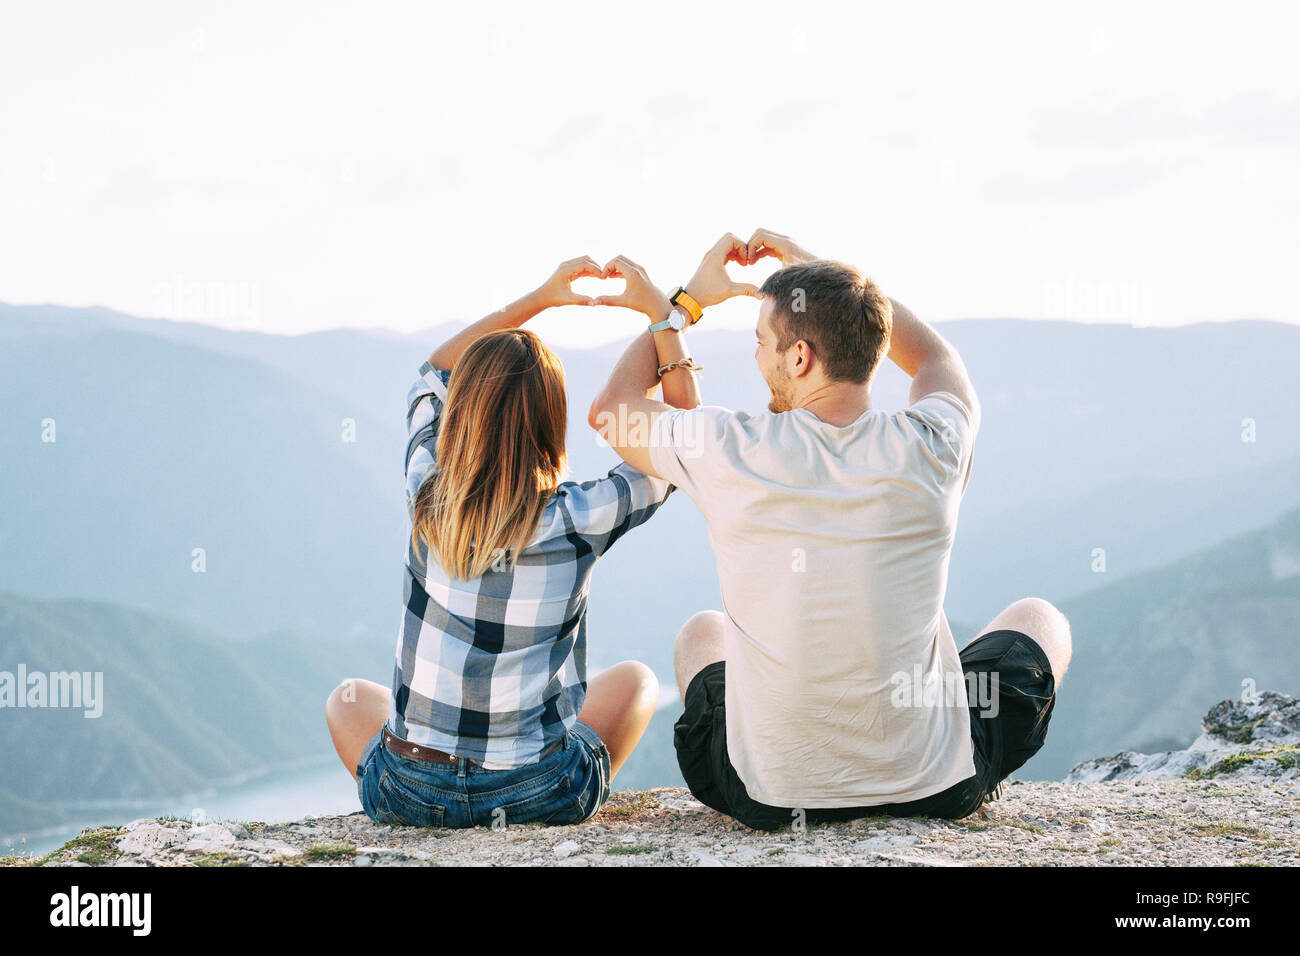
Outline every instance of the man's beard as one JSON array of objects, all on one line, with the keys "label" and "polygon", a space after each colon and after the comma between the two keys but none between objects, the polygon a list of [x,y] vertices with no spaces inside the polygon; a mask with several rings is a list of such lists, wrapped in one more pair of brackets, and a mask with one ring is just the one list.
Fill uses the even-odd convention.
[{"label": "man's beard", "polygon": [[790,381],[787,376],[774,383],[768,383],[771,396],[768,406],[769,411],[773,413],[781,413],[793,410],[792,397],[789,385]]}]

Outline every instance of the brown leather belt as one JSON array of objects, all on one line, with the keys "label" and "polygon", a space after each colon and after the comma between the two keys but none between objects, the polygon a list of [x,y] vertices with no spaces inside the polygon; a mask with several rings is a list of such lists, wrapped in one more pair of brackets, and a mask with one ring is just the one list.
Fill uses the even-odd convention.
[{"label": "brown leather belt", "polygon": [[[415,744],[394,736],[385,726],[383,730],[382,741],[385,748],[397,754],[421,761],[453,768],[458,767],[460,758],[430,747]],[[542,757],[547,756],[555,751],[564,742],[562,738],[543,753]],[[482,766],[481,761],[471,758],[465,758],[471,766]]]}]

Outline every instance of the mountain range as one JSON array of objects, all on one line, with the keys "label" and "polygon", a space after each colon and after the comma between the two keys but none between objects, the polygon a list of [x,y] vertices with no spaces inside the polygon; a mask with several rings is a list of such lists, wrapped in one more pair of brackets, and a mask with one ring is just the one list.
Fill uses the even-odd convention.
[{"label": "mountain range", "polygon": [[[102,309],[0,305],[0,670],[22,659],[31,667],[105,669],[107,682],[138,703],[74,730],[50,719],[50,733],[0,720],[6,781],[0,783],[0,832],[8,819],[29,819],[56,796],[69,801],[179,790],[266,764],[312,740],[311,753],[330,756],[319,713],[321,699],[344,676],[388,681],[401,600],[401,558],[407,533],[401,495],[404,396],[421,363],[449,326],[415,335],[340,329],[297,338],[140,318]],[[960,645],[1007,602],[1034,593],[1060,605],[1073,620],[1077,656],[1063,687],[1047,748],[1021,772],[1027,776],[1062,776],[1076,761],[1122,747],[1150,748],[1178,742],[1190,700],[1229,696],[1245,677],[1284,691],[1295,691],[1295,658],[1284,643],[1298,621],[1288,555],[1300,502],[1300,327],[1255,321],[1154,328],[988,319],[941,323],[937,328],[961,350],[985,406],[971,480],[961,510],[946,607]],[[671,682],[671,646],[678,625],[696,609],[721,606],[705,525],[684,495],[597,564],[589,604],[592,666],[605,666],[628,656],[646,661]],[[753,366],[751,336],[740,332],[691,332],[691,347],[704,368],[704,401],[758,412],[767,393]],[[599,446],[584,420],[586,405],[621,350],[559,348],[570,390],[572,476],[592,477],[615,465],[613,453]],[[662,710],[619,781],[631,786],[678,783],[671,751],[672,708]],[[884,366],[872,391],[877,407],[901,407],[908,382],[896,368]],[[107,681],[114,647],[130,671]],[[236,692],[240,713],[221,717]],[[60,735],[85,736],[85,752]],[[654,613],[627,612],[652,600]]]}]

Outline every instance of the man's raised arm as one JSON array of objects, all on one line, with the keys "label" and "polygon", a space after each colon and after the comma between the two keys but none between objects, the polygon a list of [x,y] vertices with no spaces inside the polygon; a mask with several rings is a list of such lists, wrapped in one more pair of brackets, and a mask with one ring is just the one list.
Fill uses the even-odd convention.
[{"label": "man's raised arm", "polygon": [[973,430],[978,430],[980,415],[979,401],[964,364],[956,349],[933,329],[896,300],[891,299],[893,314],[888,357],[913,379],[908,401],[914,403],[925,395],[939,391],[949,392],[965,404],[971,413]]},{"label": "man's raised arm", "polygon": [[[686,360],[688,364],[675,366],[663,374],[664,396],[672,406],[685,409],[697,408],[701,401],[692,363],[686,349],[683,332],[669,329],[638,336],[624,353],[590,408],[588,421],[628,464],[647,474],[655,475],[650,458],[649,444],[656,419],[670,407],[652,398],[659,381],[658,368]],[[733,234],[724,235],[706,254],[696,272],[684,289],[704,309],[737,295],[759,295],[756,286],[733,281],[724,270],[728,260],[747,264],[746,244]],[[642,268],[624,260],[624,270],[611,273],[625,278],[628,284],[622,295],[595,299],[597,305],[621,305],[642,312],[653,323],[660,323],[675,310],[665,295],[653,285]]]},{"label": "man's raised arm", "polygon": [[[641,472],[658,477],[652,468],[649,451],[650,430],[658,416],[670,407],[693,408],[701,403],[694,369],[686,349],[682,330],[688,320],[678,312],[680,329],[667,327],[642,333],[636,337],[615,366],[607,383],[593,401],[587,421],[625,461]],[[665,294],[653,284],[642,267],[621,256],[607,264],[606,275],[624,278],[627,286],[621,295],[597,297],[596,304],[622,306],[643,313],[654,323],[667,326],[663,319],[676,311]],[[653,398],[662,381],[665,404]],[[660,379],[659,367],[674,365]]]}]

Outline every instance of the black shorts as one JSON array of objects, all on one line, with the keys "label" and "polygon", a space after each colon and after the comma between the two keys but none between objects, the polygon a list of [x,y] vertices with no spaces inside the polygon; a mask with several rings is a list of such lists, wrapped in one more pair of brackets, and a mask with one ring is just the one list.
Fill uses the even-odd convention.
[{"label": "black shorts", "polygon": [[[806,810],[807,822],[844,820],[873,815],[924,816],[958,819],[975,812],[999,782],[1021,766],[1043,746],[1055,699],[1055,684],[1048,659],[1036,641],[1016,630],[998,630],[979,636],[959,653],[968,687],[974,674],[997,675],[998,705],[995,716],[975,702],[969,709],[975,774],[934,795],[910,802],[869,806]],[[730,761],[726,746],[725,662],[716,662],[703,668],[692,680],[684,696],[685,710],[673,729],[680,770],[692,794],[704,804],[755,829],[774,830],[790,826],[797,810],[766,805],[751,799]],[[991,687],[991,677],[986,676],[978,686]]]}]

